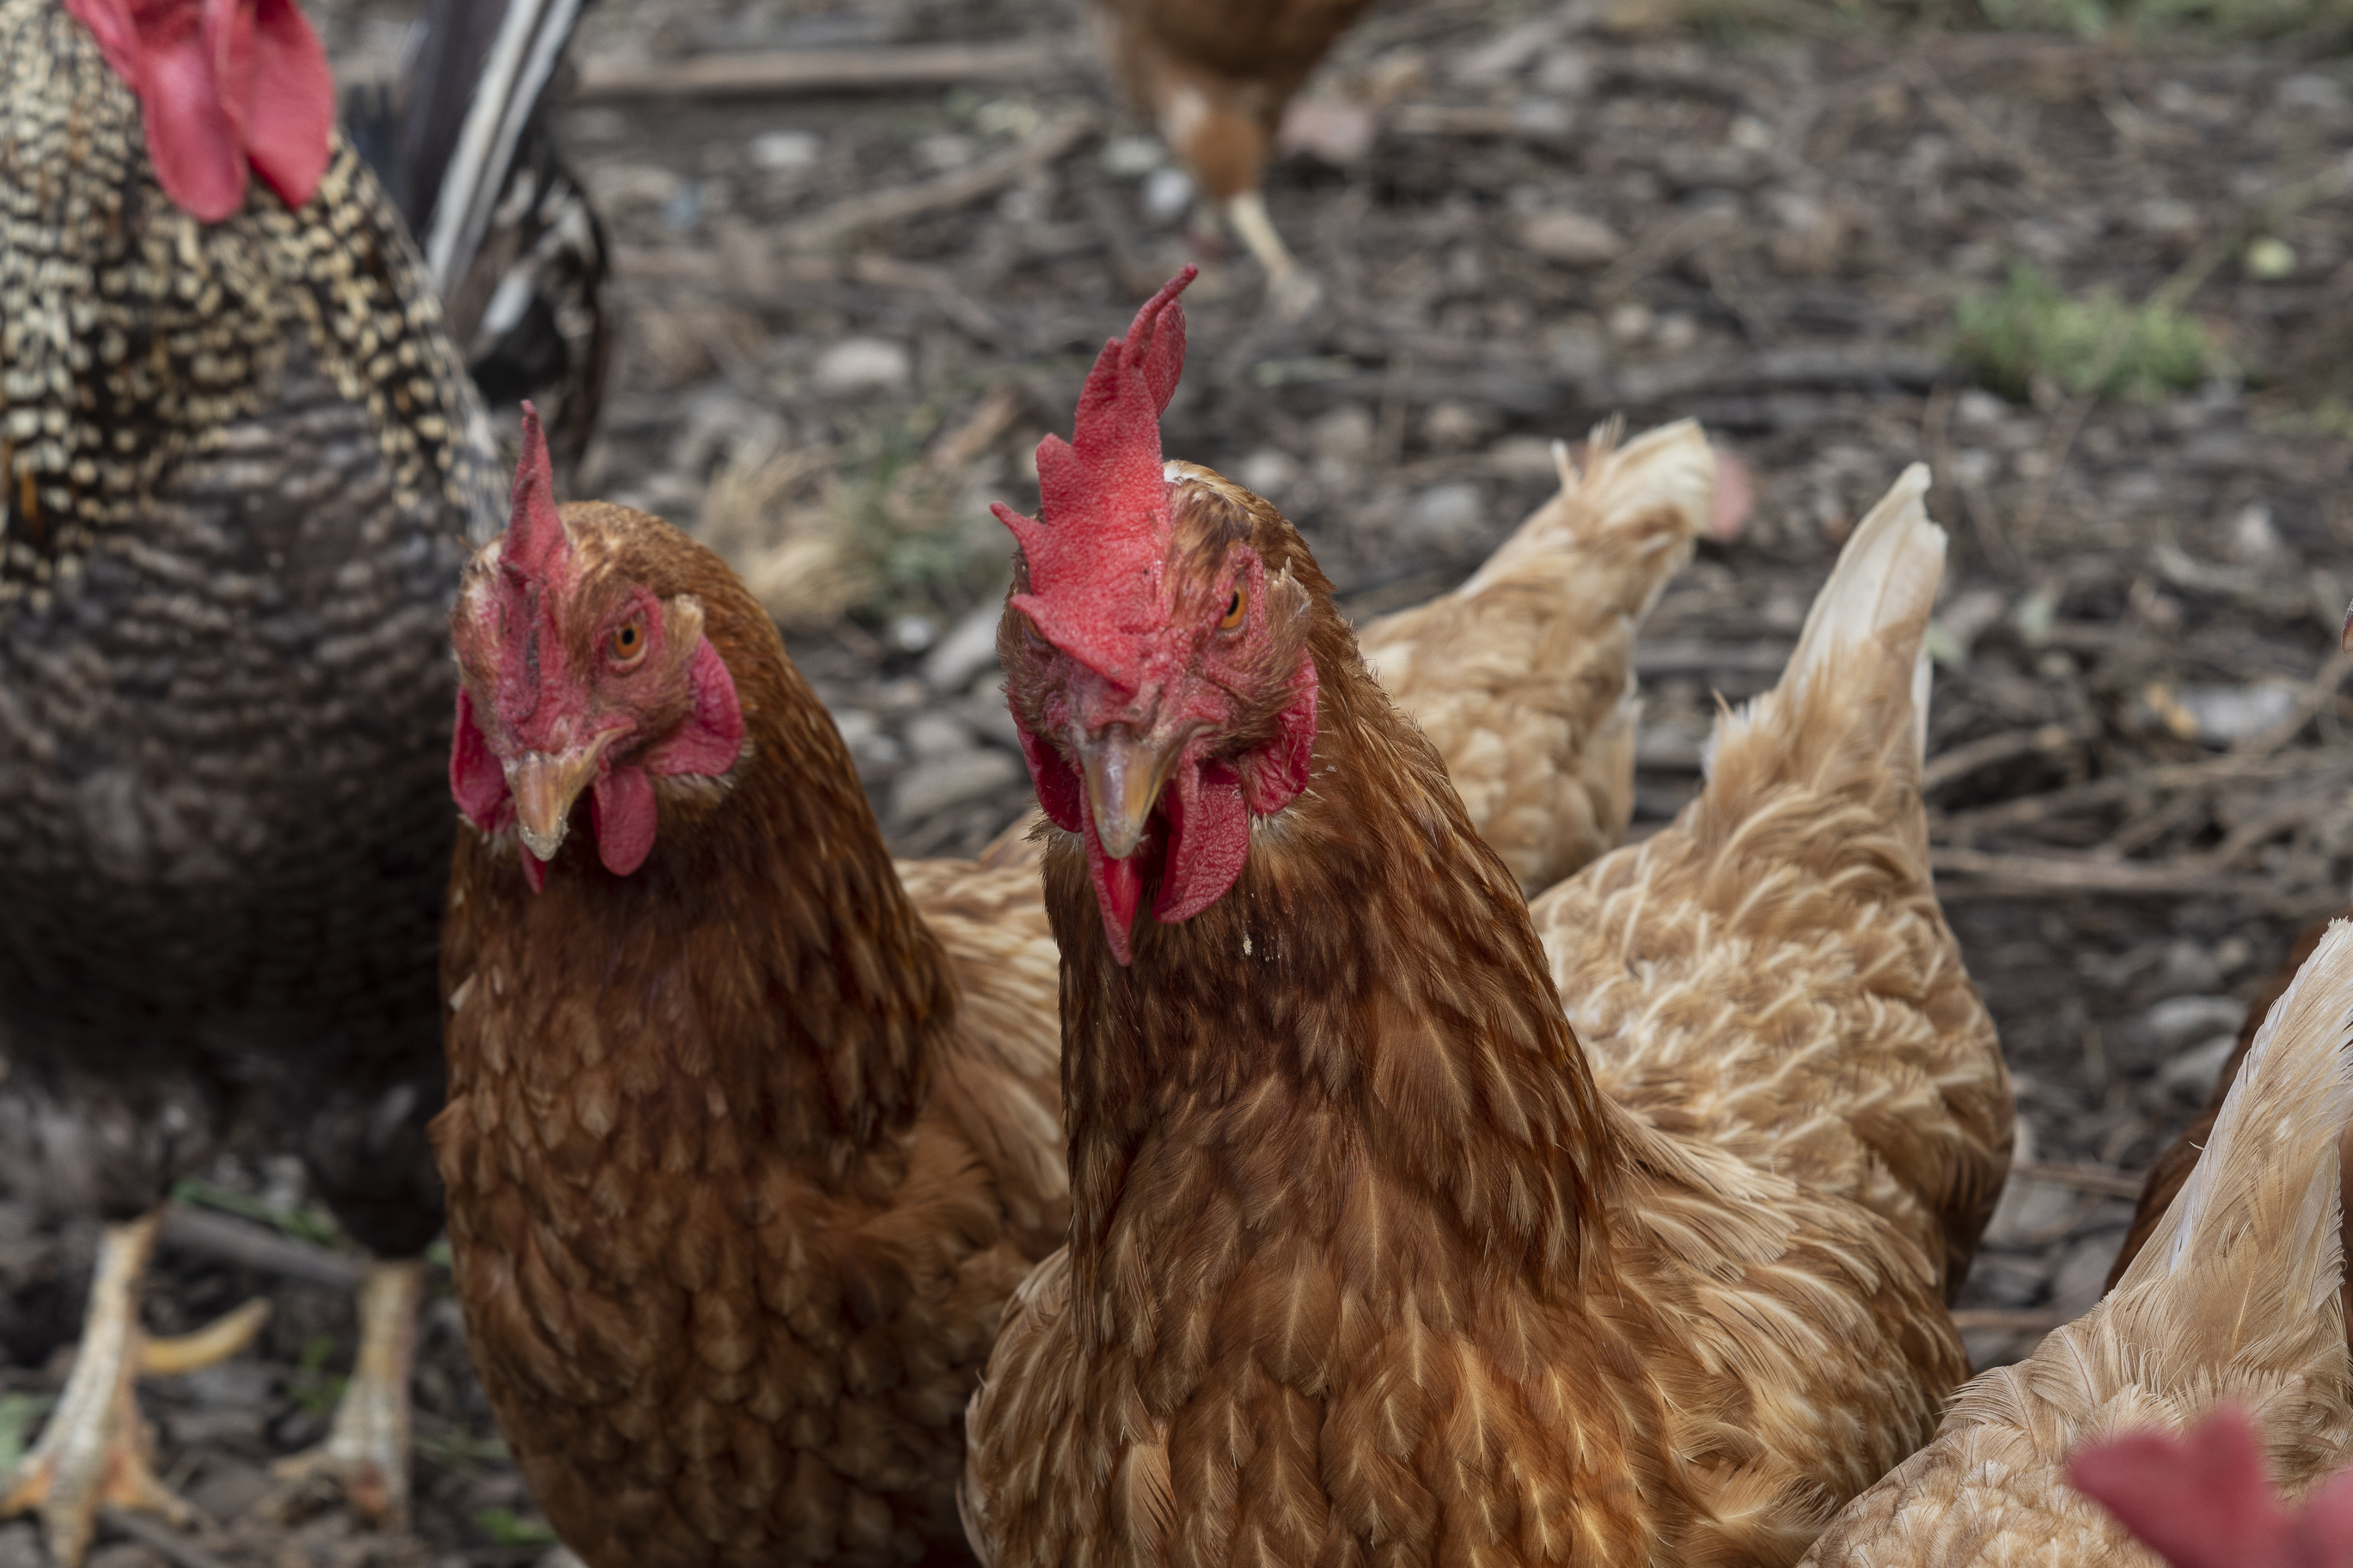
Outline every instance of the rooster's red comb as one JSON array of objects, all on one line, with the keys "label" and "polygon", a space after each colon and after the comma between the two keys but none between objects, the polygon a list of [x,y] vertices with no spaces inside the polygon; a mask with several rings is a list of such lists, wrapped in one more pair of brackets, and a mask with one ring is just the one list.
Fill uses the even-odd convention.
[{"label": "rooster's red comb", "polygon": [[1042,514],[1035,521],[998,503],[995,514],[1012,531],[1028,561],[1029,591],[1011,600],[1054,645],[1100,673],[1115,678],[1132,661],[1139,637],[1166,624],[1160,577],[1171,531],[1158,421],[1176,390],[1183,365],[1187,321],[1176,298],[1198,274],[1189,264],[1142,306],[1124,338],[1107,341],[1082,389],[1071,442],[1049,434],[1036,450]]},{"label": "rooster's red comb", "polygon": [[522,404],[523,447],[512,489],[510,523],[501,554],[501,563],[510,579],[547,581],[569,556],[572,549],[555,506],[551,461],[541,422],[532,403]]}]

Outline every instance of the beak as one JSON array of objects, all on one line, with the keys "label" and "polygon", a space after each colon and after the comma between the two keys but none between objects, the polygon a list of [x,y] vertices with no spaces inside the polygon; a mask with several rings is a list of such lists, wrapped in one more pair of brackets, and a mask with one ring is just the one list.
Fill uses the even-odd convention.
[{"label": "beak", "polygon": [[1113,859],[1124,859],[1135,850],[1161,790],[1183,750],[1186,735],[1136,737],[1121,725],[1114,725],[1082,742],[1077,747],[1085,780],[1089,806],[1103,852]]},{"label": "beak", "polygon": [[526,752],[506,767],[509,788],[513,799],[520,835],[528,850],[543,862],[551,860],[566,837],[570,814],[580,793],[596,778],[602,752],[621,731],[610,729],[585,743],[558,753]]}]

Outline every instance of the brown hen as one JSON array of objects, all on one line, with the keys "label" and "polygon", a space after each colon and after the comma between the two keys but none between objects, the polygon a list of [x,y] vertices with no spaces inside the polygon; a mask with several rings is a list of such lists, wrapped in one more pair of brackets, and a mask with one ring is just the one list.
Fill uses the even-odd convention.
[{"label": "brown hen", "polygon": [[434,1129],[449,1199],[449,1238],[473,1355],[514,1458],[559,1533],[590,1564],[883,1563],[964,1554],[952,1487],[961,1463],[963,1408],[1014,1283],[1062,1233],[1068,1188],[1058,1152],[1054,956],[1032,874],[961,864],[893,865],[830,718],[789,661],[772,621],[718,558],[659,521],[609,505],[554,507],[535,426],[510,531],[470,565],[452,622],[463,686],[451,780],[473,827],[459,833],[444,944],[450,1101]]},{"label": "brown hen", "polygon": [[[1923,1441],[1967,1364],[1941,1299],[2000,1184],[2009,1100],[1990,1032],[1933,915],[1918,832],[1919,649],[1943,561],[1916,469],[1856,531],[1778,690],[1725,729],[1711,788],[1677,827],[1716,848],[1718,875],[1662,885],[1663,951],[1619,950],[1638,984],[1657,978],[1640,1024],[1657,1034],[1709,1033],[1758,1080],[1746,1131],[1708,1097],[1681,1120],[1660,1093],[1612,1100],[1567,1021],[1512,872],[1475,837],[1430,745],[1371,681],[1312,557],[1272,506],[1204,468],[1160,460],[1155,427],[1182,360],[1173,285],[1096,363],[1071,443],[1040,447],[1043,522],[1006,515],[1022,547],[999,647],[1041,801],[1060,831],[1046,852],[1047,901],[1061,947],[1073,1214],[1070,1242],[1022,1285],[972,1409],[964,1501],[976,1548],[993,1563],[1791,1563],[1833,1510]],[[1793,895],[1778,940],[1858,994],[1855,1004],[1740,1017],[1684,991],[1674,947],[1738,935],[1746,895]],[[1879,1176],[1869,1155],[1777,1168],[1803,1125],[1905,1117],[1950,1166]],[[1957,1092],[1942,1110],[1878,1090],[1879,1050],[1906,1077],[1932,1060]],[[1805,1106],[1761,1114],[1772,1073],[1827,1054],[1843,1077],[1794,1076]],[[1915,933],[1893,952],[1849,948],[1853,932],[1886,922]],[[1922,1197],[1956,1236],[1915,1224],[1892,1187]],[[1852,865],[1817,840],[1823,830],[1864,831]]]},{"label": "brown hen", "polygon": [[1262,173],[1285,107],[1330,47],[1368,4],[1365,0],[1095,0],[1113,68],[1192,176],[1210,212],[1222,213],[1269,274],[1270,287],[1281,309],[1296,315],[1313,304],[1316,292],[1274,229],[1261,194]]}]

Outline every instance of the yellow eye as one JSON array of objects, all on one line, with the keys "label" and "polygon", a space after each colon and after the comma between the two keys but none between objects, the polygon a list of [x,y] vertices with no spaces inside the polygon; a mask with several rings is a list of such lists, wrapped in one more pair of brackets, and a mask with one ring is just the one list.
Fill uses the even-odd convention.
[{"label": "yellow eye", "polygon": [[639,621],[634,618],[614,630],[608,640],[608,654],[614,662],[624,666],[633,664],[642,657],[648,643],[645,629]]},{"label": "yellow eye", "polygon": [[1233,592],[1219,626],[1220,630],[1232,629],[1241,624],[1247,610],[1247,598],[1243,590],[1238,586]]}]

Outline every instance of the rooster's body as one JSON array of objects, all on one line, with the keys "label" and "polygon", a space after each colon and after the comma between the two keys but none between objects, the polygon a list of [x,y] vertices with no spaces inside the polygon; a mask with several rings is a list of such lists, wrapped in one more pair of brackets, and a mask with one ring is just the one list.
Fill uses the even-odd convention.
[{"label": "rooster's body", "polygon": [[542,410],[559,474],[577,468],[601,410],[613,333],[605,291],[608,252],[603,225],[550,132],[548,105],[586,0],[427,0],[410,42],[406,65],[392,88],[355,90],[345,106],[351,134],[417,239],[432,287],[443,300],[448,331],[491,410],[494,429],[512,428],[516,405],[529,398]]},{"label": "rooster's body", "polygon": [[[158,1205],[244,1115],[282,1130],[349,1235],[389,1261],[364,1300],[363,1366],[323,1459],[366,1511],[397,1520],[406,1500],[406,1380],[422,1249],[440,1227],[440,1194],[425,1131],[442,1093],[436,947],[451,833],[444,758],[452,686],[442,618],[470,547],[499,523],[497,448],[397,211],[332,127],[327,63],[292,5],[0,0],[0,51],[9,132],[0,161],[0,320],[5,320],[5,521],[0,521],[0,1152],[8,1183],[58,1212],[110,1223],[77,1379],[9,1494],[11,1507],[41,1502],[59,1556],[78,1557],[100,1498],[173,1505],[142,1490],[131,1372],[141,1361],[134,1295]],[[216,30],[249,26],[250,73],[208,92]]]}]

